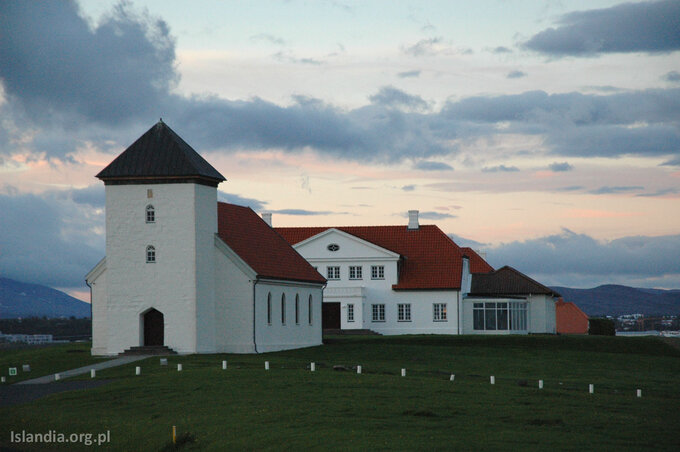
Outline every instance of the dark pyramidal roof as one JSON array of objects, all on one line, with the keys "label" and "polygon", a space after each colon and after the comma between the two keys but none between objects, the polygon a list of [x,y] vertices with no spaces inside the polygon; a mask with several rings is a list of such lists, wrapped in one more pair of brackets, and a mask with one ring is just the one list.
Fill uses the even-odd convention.
[{"label": "dark pyramidal roof", "polygon": [[107,184],[168,182],[172,183],[191,182],[215,186],[226,179],[166,124],[161,119],[131,145],[96,176]]},{"label": "dark pyramidal roof", "polygon": [[541,294],[559,297],[558,293],[532,279],[526,275],[509,266],[505,266],[495,271],[481,274],[475,274],[472,278],[472,286],[469,296],[489,296],[493,297],[512,296],[516,296],[530,294]]}]

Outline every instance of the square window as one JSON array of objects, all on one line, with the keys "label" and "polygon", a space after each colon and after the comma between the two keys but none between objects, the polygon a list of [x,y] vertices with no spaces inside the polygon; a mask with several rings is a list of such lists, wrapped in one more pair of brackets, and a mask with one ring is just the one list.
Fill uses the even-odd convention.
[{"label": "square window", "polygon": [[371,279],[384,279],[384,266],[380,265],[382,266],[371,266]]},{"label": "square window", "polygon": [[327,279],[332,280],[339,280],[340,278],[340,267],[338,266],[331,266],[327,267]]},{"label": "square window", "polygon": [[447,321],[447,307],[446,303],[436,303],[434,304],[433,305],[433,321],[438,322]]},{"label": "square window", "polygon": [[375,322],[385,322],[385,305],[383,304],[373,304],[372,307],[372,321]]},{"label": "square window", "polygon": [[410,322],[411,320],[411,304],[399,304],[397,305],[398,309],[398,321],[401,322]]},{"label": "square window", "polygon": [[361,280],[362,278],[362,267],[360,266],[350,266],[349,269],[349,279],[354,280]]}]

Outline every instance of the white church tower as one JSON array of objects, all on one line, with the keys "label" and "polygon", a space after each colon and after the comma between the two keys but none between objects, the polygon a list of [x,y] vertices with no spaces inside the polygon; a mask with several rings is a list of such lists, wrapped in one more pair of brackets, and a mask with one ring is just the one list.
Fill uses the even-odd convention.
[{"label": "white church tower", "polygon": [[106,300],[93,305],[93,354],[114,354],[138,346],[166,346],[179,353],[215,352],[215,267],[214,246],[217,230],[217,185],[226,179],[164,123],[159,121],[96,176],[105,183],[106,201],[106,258],[89,273],[87,279],[97,300]]}]

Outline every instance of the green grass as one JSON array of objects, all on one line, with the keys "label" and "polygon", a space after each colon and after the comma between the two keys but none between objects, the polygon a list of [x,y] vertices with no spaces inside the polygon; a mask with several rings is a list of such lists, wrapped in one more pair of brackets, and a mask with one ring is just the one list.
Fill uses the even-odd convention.
[{"label": "green grass", "polygon": [[[56,394],[32,403],[0,409],[0,445],[9,446],[9,431],[92,433],[111,432],[111,450],[172,450],[170,437],[173,424],[185,440],[181,450],[283,449],[364,450],[676,450],[680,447],[680,351],[654,338],[556,337],[477,337],[415,336],[411,337],[363,337],[335,338],[322,347],[258,355],[198,355],[169,357],[169,366],[160,366],[157,358],[98,372],[97,378],[113,379],[113,383],[91,390]],[[333,370],[333,365],[354,366],[361,363],[364,374]],[[311,360],[318,364],[314,374],[306,368]],[[223,358],[229,361],[228,371],[220,369]],[[544,379],[545,390],[537,389],[537,379]],[[142,376],[133,375],[136,365],[142,366]],[[589,383],[595,384],[595,394],[588,394]],[[636,388],[644,390],[642,399],[635,396]],[[489,375],[496,376],[496,385],[489,385]],[[408,370],[405,378],[399,377],[402,366]],[[270,361],[270,371],[264,371],[264,360]],[[176,371],[176,363],[183,363],[183,372]],[[449,374],[456,373],[455,383],[449,382]],[[78,450],[71,444],[63,450]]]},{"label": "green grass", "polygon": [[[91,343],[86,342],[55,345],[41,346],[37,347],[5,348],[0,349],[0,375],[5,376],[7,384],[10,384],[84,366],[104,360],[98,357],[92,357],[90,353]],[[17,376],[9,376],[9,368],[17,368]],[[21,367],[27,363],[30,367],[30,372],[23,372]]]}]

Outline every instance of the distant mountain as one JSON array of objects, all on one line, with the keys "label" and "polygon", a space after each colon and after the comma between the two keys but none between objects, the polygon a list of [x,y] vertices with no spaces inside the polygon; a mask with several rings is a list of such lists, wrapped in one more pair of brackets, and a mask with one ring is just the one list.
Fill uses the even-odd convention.
[{"label": "distant mountain", "polygon": [[589,316],[619,315],[639,313],[647,315],[654,315],[665,314],[680,315],[680,290],[643,289],[617,285],[603,285],[592,289],[575,289],[563,287],[552,287],[552,289],[561,294],[566,301],[573,302]]},{"label": "distant mountain", "polygon": [[6,278],[0,278],[0,318],[5,319],[9,318],[46,317],[50,318],[63,317],[89,318],[91,314],[90,305],[60,291],[41,285],[25,283]]}]

